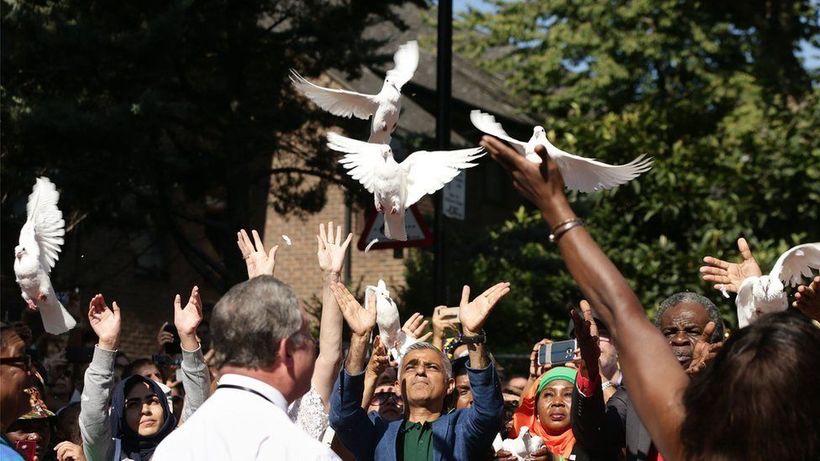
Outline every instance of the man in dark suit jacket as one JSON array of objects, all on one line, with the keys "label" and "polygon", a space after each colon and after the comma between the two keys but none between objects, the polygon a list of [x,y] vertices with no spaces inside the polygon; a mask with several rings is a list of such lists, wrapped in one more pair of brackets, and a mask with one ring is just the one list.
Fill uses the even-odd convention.
[{"label": "man in dark suit jacket", "polygon": [[493,439],[500,428],[503,405],[500,383],[493,364],[488,360],[484,347],[485,336],[482,329],[488,315],[501,297],[509,291],[509,284],[501,283],[489,289],[469,303],[469,287],[463,291],[459,315],[463,330],[462,340],[469,348],[468,374],[474,398],[473,407],[443,414],[445,397],[455,388],[451,366],[445,355],[431,344],[421,342],[414,344],[401,359],[399,367],[399,379],[405,404],[405,414],[401,420],[389,422],[372,412],[369,417],[361,407],[363,390],[365,359],[370,333],[375,324],[375,304],[364,309],[340,283],[332,288],[352,333],[350,349],[343,369],[332,393],[331,401],[330,424],[347,448],[360,460],[470,460],[483,458],[490,449]]},{"label": "man in dark suit jacket", "polygon": [[[592,384],[593,391],[588,397],[580,390],[582,383],[576,386],[573,394],[572,413],[573,431],[579,443],[605,451],[611,459],[616,459],[625,448],[627,461],[656,461],[660,458],[648,432],[638,416],[632,404],[626,387],[621,387],[607,402],[605,408],[599,404],[600,400],[591,398],[601,389],[599,376]],[[700,341],[716,344],[723,340],[724,327],[719,311],[711,301],[700,295],[688,292],[673,294],[661,304],[655,323],[667,340],[679,362],[688,371],[694,372],[699,363],[693,363],[695,344]]]}]

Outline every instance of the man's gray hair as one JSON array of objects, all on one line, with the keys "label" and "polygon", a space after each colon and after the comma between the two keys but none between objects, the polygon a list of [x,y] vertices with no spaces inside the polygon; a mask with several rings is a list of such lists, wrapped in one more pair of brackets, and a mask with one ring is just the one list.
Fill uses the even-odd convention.
[{"label": "man's gray hair", "polygon": [[451,379],[453,374],[452,369],[452,365],[444,352],[441,351],[430,343],[420,341],[409,346],[399,362],[398,376],[401,380],[403,360],[410,352],[416,350],[431,350],[437,353],[441,359],[446,373],[447,379]]},{"label": "man's gray hair", "polygon": [[722,340],[724,336],[724,323],[719,311],[713,302],[704,296],[693,292],[678,292],[668,297],[661,303],[655,319],[655,323],[656,327],[660,327],[661,319],[667,310],[682,303],[691,303],[701,305],[706,311],[710,318],[710,320],[714,322],[716,327],[710,339],[711,344]]},{"label": "man's gray hair", "polygon": [[302,325],[302,316],[296,296],[290,287],[272,276],[261,275],[234,286],[215,304],[211,320],[210,329],[217,368],[230,365],[248,368],[268,368],[276,361],[279,341],[299,331]]}]

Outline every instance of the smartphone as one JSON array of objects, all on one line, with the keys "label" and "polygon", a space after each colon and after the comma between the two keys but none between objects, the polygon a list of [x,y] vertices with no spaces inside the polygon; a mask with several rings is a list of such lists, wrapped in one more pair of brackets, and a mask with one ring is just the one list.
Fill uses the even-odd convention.
[{"label": "smartphone", "polygon": [[459,313],[459,307],[444,307],[439,310],[441,316],[447,320],[456,321],[454,322],[461,323],[458,317]]},{"label": "smartphone", "polygon": [[37,454],[37,446],[36,441],[32,440],[19,440],[15,442],[15,448],[23,457],[24,461],[32,461],[36,458]]},{"label": "smartphone", "polygon": [[176,328],[172,323],[167,323],[163,329],[164,331],[172,333],[174,338],[173,342],[164,344],[164,350],[166,354],[181,354],[181,343],[180,338],[178,332]]},{"label": "smartphone", "polygon": [[577,340],[571,339],[542,345],[539,349],[537,359],[537,365],[561,365],[572,361],[576,359]]}]

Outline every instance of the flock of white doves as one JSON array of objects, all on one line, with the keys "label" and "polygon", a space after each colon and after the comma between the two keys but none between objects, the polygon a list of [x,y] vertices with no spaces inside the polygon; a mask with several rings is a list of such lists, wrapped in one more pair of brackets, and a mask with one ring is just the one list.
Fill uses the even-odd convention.
[{"label": "flock of white doves", "polygon": [[[411,154],[400,164],[396,162],[389,144],[399,120],[402,86],[412,79],[419,61],[418,45],[414,40],[400,46],[394,57],[395,68],[387,72],[382,89],[374,95],[316,86],[292,70],[291,79],[295,87],[321,108],[337,116],[372,119],[370,136],[367,142],[355,140],[332,132],[327,135],[329,148],[345,154],[339,162],[373,195],[376,209],[385,214],[385,236],[397,240],[407,240],[404,220],[405,210],[426,195],[436,192],[457,176],[461,170],[476,166],[475,160],[484,155],[482,147],[445,151],[418,151]],[[39,310],[46,332],[60,334],[73,328],[76,322],[60,303],[52,286],[49,275],[59,257],[65,231],[62,213],[57,206],[59,195],[55,186],[48,178],[39,177],[27,202],[27,220],[20,232],[19,244],[15,249],[14,271],[24,299],[30,309]],[[543,145],[552,161],[558,166],[568,189],[584,192],[608,189],[625,183],[651,169],[651,160],[642,155],[625,165],[611,165],[565,152],[550,144],[543,127],[535,126],[529,142],[512,139],[492,115],[473,110],[469,117],[478,130],[507,142],[530,162],[541,163],[534,147]],[[762,313],[784,310],[788,307],[783,284],[794,285],[820,267],[820,243],[798,245],[782,255],[769,275],[747,279],[739,289],[736,301],[741,327]],[[387,296],[385,287],[380,286],[377,295]]]}]

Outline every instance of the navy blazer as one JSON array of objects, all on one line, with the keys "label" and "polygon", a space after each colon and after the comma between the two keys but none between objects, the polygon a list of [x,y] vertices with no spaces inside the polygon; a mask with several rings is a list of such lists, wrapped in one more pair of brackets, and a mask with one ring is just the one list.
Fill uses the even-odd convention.
[{"label": "navy blazer", "polygon": [[[473,395],[473,405],[470,409],[456,410],[443,415],[432,423],[433,435],[433,461],[466,460],[483,459],[490,450],[494,438],[500,427],[503,413],[503,401],[500,383],[492,362],[487,368],[479,370],[467,368]],[[387,460],[392,461],[397,459],[397,436],[403,420],[389,422],[384,420],[374,411],[369,416],[361,406],[364,387],[364,371],[356,375],[350,375],[342,368],[339,378],[334,387],[331,399],[330,424],[343,443],[355,456],[357,460]]]}]

